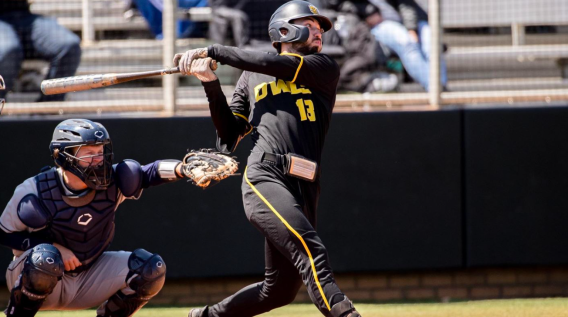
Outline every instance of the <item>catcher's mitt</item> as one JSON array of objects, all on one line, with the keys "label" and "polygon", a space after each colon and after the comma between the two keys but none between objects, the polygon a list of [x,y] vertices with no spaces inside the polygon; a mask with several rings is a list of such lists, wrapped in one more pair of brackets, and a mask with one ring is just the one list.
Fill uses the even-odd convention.
[{"label": "catcher's mitt", "polygon": [[214,182],[218,182],[234,174],[238,168],[238,162],[232,157],[222,154],[211,149],[202,149],[198,151],[193,150],[186,154],[182,162],[181,170],[185,177],[189,178],[197,186],[204,188],[208,187],[212,181]]}]

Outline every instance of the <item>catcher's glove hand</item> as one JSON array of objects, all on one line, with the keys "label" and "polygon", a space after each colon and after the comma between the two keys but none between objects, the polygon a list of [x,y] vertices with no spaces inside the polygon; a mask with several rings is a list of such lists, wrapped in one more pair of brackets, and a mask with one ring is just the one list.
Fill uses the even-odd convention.
[{"label": "catcher's glove hand", "polygon": [[211,149],[202,149],[198,151],[193,150],[186,154],[182,162],[181,170],[184,176],[192,180],[195,185],[204,188],[208,187],[210,185],[211,181],[218,182],[234,174],[238,168],[238,162],[232,157],[222,154]]}]

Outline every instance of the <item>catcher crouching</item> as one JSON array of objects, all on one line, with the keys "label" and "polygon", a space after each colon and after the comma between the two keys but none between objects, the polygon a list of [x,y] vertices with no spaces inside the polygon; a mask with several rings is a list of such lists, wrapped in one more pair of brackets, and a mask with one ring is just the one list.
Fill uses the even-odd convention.
[{"label": "catcher crouching", "polygon": [[56,167],[45,167],[39,174],[27,179],[18,186],[0,217],[0,243],[12,249],[15,257],[9,265],[6,276],[11,295],[6,312],[6,316],[33,317],[40,310],[78,310],[97,306],[97,316],[127,317],[133,315],[161,290],[165,282],[166,264],[160,255],[141,249],[130,252],[112,252],[106,251],[114,236],[115,228],[115,212],[119,205],[127,199],[140,199],[143,189],[173,182],[188,176],[197,186],[206,187],[213,181],[219,181],[237,171],[237,164],[232,158],[209,151],[191,151],[182,162],[177,160],[159,160],[144,166],[129,158],[113,165],[113,149],[111,139],[105,127],[99,123],[84,119],[70,119],[62,122],[55,128],[49,148]]}]

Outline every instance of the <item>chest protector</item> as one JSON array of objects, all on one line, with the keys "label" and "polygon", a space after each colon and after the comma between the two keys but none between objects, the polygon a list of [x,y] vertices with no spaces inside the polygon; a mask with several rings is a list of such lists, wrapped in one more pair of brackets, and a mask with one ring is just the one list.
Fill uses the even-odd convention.
[{"label": "chest protector", "polygon": [[[41,226],[52,242],[56,242],[70,249],[83,264],[87,264],[91,262],[104,252],[114,238],[115,224],[115,212],[118,201],[118,192],[116,184],[112,183],[106,190],[95,191],[92,201],[82,206],[72,206],[63,199],[62,186],[57,170],[53,168],[36,176],[36,180],[39,200],[44,208],[43,217],[45,221]],[[36,222],[36,228],[40,224]]]}]

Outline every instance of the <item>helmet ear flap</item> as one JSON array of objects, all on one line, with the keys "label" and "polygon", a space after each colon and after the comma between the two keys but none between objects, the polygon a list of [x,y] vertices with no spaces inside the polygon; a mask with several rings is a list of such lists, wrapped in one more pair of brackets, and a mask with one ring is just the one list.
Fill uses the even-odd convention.
[{"label": "helmet ear flap", "polygon": [[59,148],[55,148],[52,152],[53,153],[52,155],[54,159],[55,164],[60,167],[64,169],[67,169],[69,165],[69,158],[66,152],[65,151],[61,151]]}]

